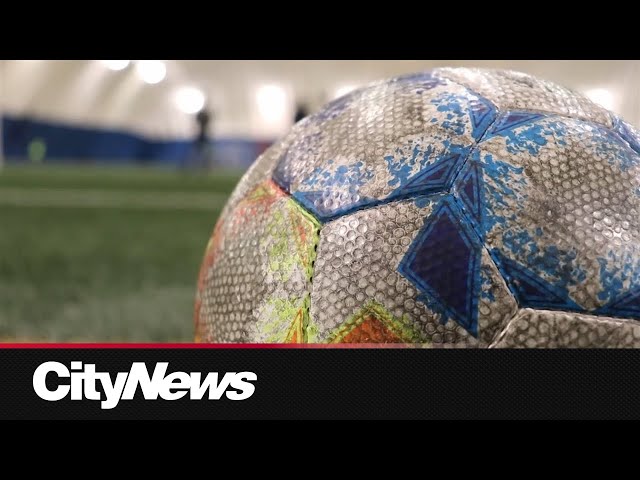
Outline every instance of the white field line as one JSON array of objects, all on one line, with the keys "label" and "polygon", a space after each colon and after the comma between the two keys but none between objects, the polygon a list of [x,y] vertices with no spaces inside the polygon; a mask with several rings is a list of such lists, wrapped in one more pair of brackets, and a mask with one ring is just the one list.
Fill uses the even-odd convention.
[{"label": "white field line", "polygon": [[210,193],[170,192],[160,191],[156,192],[150,191],[137,192],[88,189],[62,189],[7,187],[0,187],[0,205],[21,207],[82,208],[113,208],[136,209],[210,210],[223,207],[229,195]]}]

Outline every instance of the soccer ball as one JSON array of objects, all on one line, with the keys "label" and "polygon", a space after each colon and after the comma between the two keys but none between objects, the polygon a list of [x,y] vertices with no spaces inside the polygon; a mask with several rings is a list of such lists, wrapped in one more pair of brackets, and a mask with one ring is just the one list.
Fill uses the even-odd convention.
[{"label": "soccer ball", "polygon": [[625,121],[580,94],[544,80],[513,71],[443,68],[374,83],[340,98],[295,125],[290,132],[256,160],[232,194],[209,240],[200,274],[195,309],[197,342],[390,343],[445,347],[640,347],[640,135]]}]

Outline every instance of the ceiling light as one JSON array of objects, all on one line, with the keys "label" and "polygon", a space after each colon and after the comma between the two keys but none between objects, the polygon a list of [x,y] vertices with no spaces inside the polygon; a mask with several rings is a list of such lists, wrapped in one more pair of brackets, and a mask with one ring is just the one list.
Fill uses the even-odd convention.
[{"label": "ceiling light", "polygon": [[115,71],[119,71],[124,69],[130,64],[130,60],[102,60],[101,62],[108,68],[111,70]]},{"label": "ceiling light", "polygon": [[287,95],[285,89],[277,85],[264,85],[259,87],[256,93],[256,99],[258,110],[262,118],[267,122],[280,122],[286,114],[287,106]]},{"label": "ceiling light", "polygon": [[185,113],[192,114],[199,112],[204,107],[205,101],[205,96],[202,91],[194,87],[181,87],[176,92],[175,97],[175,101],[178,108]]},{"label": "ceiling light", "polygon": [[149,84],[156,84],[162,81],[166,75],[166,67],[163,61],[156,60],[144,60],[136,62],[136,69],[143,81]]},{"label": "ceiling light", "polygon": [[611,91],[605,88],[596,88],[585,91],[585,95],[589,98],[594,102],[605,108],[610,110],[614,110],[615,105],[615,101],[614,96]]}]

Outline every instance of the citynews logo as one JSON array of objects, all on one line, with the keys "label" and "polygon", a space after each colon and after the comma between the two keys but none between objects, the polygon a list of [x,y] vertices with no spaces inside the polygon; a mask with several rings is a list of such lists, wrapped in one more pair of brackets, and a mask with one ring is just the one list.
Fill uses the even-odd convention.
[{"label": "citynews logo", "polygon": [[[33,387],[36,394],[41,398],[48,401],[59,401],[71,394],[71,400],[87,400],[101,401],[101,409],[114,409],[121,400],[133,400],[139,385],[146,400],[155,400],[159,397],[168,401],[177,400],[189,394],[190,400],[202,400],[208,391],[208,400],[220,400],[224,393],[229,400],[244,400],[252,396],[256,388],[251,382],[257,381],[257,375],[252,372],[225,372],[221,379],[219,372],[209,372],[203,380],[201,372],[173,372],[167,375],[168,362],[158,362],[151,377],[144,362],[133,362],[129,372],[118,372],[113,380],[109,372],[96,372],[95,364],[83,364],[78,361],[72,361],[70,369],[62,363],[51,361],[41,364],[35,371],[33,377]],[[54,387],[50,381],[51,390],[47,385],[47,377],[51,373],[58,377]],[[103,394],[96,389],[98,382],[102,386]],[[69,383],[59,380],[70,377]]]}]

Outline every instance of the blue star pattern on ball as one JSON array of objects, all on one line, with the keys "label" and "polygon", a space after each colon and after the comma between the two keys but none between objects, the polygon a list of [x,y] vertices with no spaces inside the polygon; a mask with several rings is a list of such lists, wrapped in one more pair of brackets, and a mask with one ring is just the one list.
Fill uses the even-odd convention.
[{"label": "blue star pattern on ball", "polygon": [[432,215],[425,221],[425,225],[400,265],[399,272],[412,282],[422,293],[421,298],[424,303],[435,301],[443,314],[443,319],[452,318],[473,335],[477,337],[478,315],[477,307],[480,284],[480,262],[482,247],[480,240],[463,217],[453,198],[446,197],[440,203]]}]

